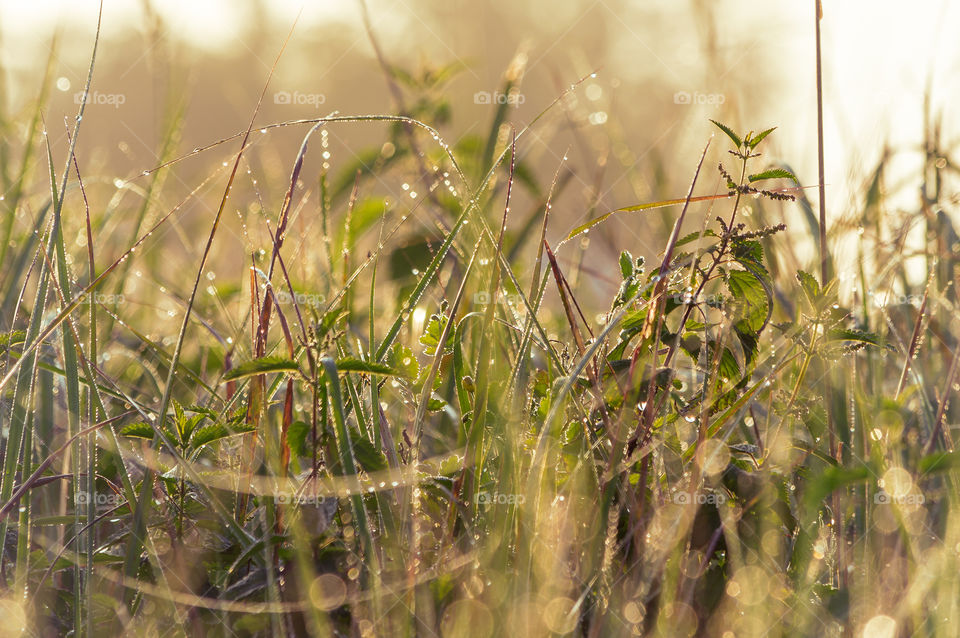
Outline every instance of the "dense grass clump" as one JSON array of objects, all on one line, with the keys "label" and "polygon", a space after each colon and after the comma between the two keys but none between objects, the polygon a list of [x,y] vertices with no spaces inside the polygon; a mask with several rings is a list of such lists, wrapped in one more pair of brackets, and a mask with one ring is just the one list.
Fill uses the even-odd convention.
[{"label": "dense grass clump", "polygon": [[[255,114],[238,135],[179,156],[182,107],[173,105],[157,166],[136,177],[85,174],[82,103],[64,156],[53,151],[44,130],[45,93],[25,121],[4,118],[1,146],[0,366],[2,635],[428,636],[955,636],[960,616],[955,428],[957,236],[951,224],[956,165],[932,131],[926,143],[922,198],[915,209],[886,215],[885,154],[864,190],[862,207],[827,229],[787,165],[761,155],[775,129],[744,133],[719,122],[692,172],[687,196],[556,218],[572,173],[568,166],[530,167],[523,152],[528,129],[512,129],[504,99],[487,133],[448,144],[440,131],[450,114],[441,90],[451,69],[417,75],[388,66],[377,49],[395,94],[417,96],[394,115],[345,115],[263,124]],[[660,254],[639,256],[621,245],[616,270],[600,275],[584,267],[592,238],[651,209],[666,210],[667,232]],[[360,127],[384,135],[375,147],[351,161],[329,157],[329,135]],[[304,136],[280,172],[253,160],[271,134],[293,129]],[[186,199],[171,201],[169,175],[195,156],[215,158]],[[604,306],[586,302],[605,277],[616,282]],[[201,200],[210,214],[188,219],[183,210]],[[188,248],[177,252],[163,235],[173,228]],[[516,68],[506,74],[501,95],[515,91]],[[794,248],[805,242],[820,248],[812,259]],[[383,184],[402,184],[400,198],[384,195]],[[541,115],[561,109],[575,84]]]}]

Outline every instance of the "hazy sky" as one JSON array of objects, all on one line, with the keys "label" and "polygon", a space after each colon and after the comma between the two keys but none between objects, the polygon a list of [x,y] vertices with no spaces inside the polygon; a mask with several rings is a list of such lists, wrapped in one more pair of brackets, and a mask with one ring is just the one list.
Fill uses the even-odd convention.
[{"label": "hazy sky", "polygon": [[[735,64],[773,64],[780,79],[775,98],[750,109],[739,104],[734,110],[754,125],[780,124],[776,145],[805,176],[815,176],[816,129],[812,55],[813,2],[722,0],[710,4],[716,13],[716,37],[724,54],[724,64],[704,80],[705,59],[695,13],[702,2],[671,0],[581,0],[472,3],[461,0],[368,0],[378,33],[391,55],[411,55],[415,51],[447,61],[458,58],[469,64],[473,91],[485,88],[504,70],[490,50],[493,40],[510,55],[525,41],[532,51],[527,76],[553,77],[573,72],[557,64],[565,55],[589,67],[600,67],[604,79],[619,78],[623,87],[640,85],[654,72],[677,90],[706,93],[721,90],[736,103],[741,86],[727,78]],[[944,129],[948,140],[956,140],[959,129],[948,107],[960,100],[960,48],[954,31],[960,24],[960,3],[937,0],[906,3],[889,0],[825,0],[823,22],[825,65],[827,178],[832,211],[844,208],[857,188],[856,172],[867,173],[886,140],[895,147],[920,146],[925,92],[932,85],[932,112],[945,114]],[[96,0],[0,0],[0,53],[7,71],[43,65],[51,34],[59,27],[74,34],[96,26]],[[225,45],[237,48],[237,36],[255,19],[247,4],[233,0],[164,0],[153,3],[176,35],[213,56]],[[298,34],[309,33],[314,26],[341,22],[354,28],[360,25],[358,3],[347,0],[271,0],[269,37],[278,43],[301,10]],[[142,28],[142,3],[131,0],[106,0],[104,36],[106,40]],[[495,33],[478,32],[470,22],[457,16],[467,10],[502,14],[502,29]],[[704,127],[682,132],[691,147],[703,145]],[[594,29],[598,15],[603,22],[603,52],[587,29]],[[89,39],[73,38],[77,58],[89,55]],[[368,52],[369,45],[360,33],[353,48]],[[36,86],[22,87],[21,97],[31,98]],[[906,164],[919,158],[905,153],[899,160]],[[553,95],[536,95],[539,104]],[[702,122],[713,113],[705,107]]]}]

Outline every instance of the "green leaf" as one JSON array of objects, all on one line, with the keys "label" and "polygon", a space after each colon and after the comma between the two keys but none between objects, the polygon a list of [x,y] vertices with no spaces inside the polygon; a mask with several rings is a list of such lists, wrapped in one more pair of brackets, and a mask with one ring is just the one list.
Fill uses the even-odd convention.
[{"label": "green leaf", "polygon": [[763,263],[763,251],[759,242],[750,241],[734,248],[734,255],[736,260],[744,269],[755,277],[762,287],[766,298],[767,311],[763,321],[764,327],[772,315],[773,303],[773,284],[769,273]]},{"label": "green leaf", "polygon": [[183,426],[186,420],[186,417],[183,409],[179,402],[174,399],[171,401],[173,406],[174,412],[174,421],[176,425],[178,432],[182,432]]},{"label": "green leaf", "polygon": [[419,363],[412,349],[404,344],[399,343],[395,343],[388,352],[386,362],[388,366],[397,371],[398,375],[411,379],[416,379],[420,372]]},{"label": "green leaf", "polygon": [[721,378],[730,381],[738,381],[741,377],[741,371],[738,363],[734,355],[728,348],[724,348],[719,364],[718,372]]},{"label": "green leaf", "polygon": [[797,278],[800,283],[806,298],[812,308],[817,309],[819,305],[819,301],[821,296],[821,291],[819,283],[813,276],[803,271],[797,271]]},{"label": "green leaf", "polygon": [[816,512],[826,498],[836,490],[849,485],[866,481],[874,474],[869,465],[863,464],[855,467],[831,466],[816,474],[804,493],[804,501],[806,508],[807,523],[815,521]]},{"label": "green leaf", "polygon": [[227,372],[224,376],[224,382],[261,374],[277,372],[293,373],[299,371],[299,367],[296,361],[284,357],[272,356],[267,356],[244,363]]},{"label": "green leaf", "polygon": [[0,333],[0,348],[7,348],[18,343],[23,343],[26,337],[25,331],[19,330],[15,330],[4,333]]},{"label": "green leaf", "polygon": [[209,424],[196,430],[191,438],[190,444],[192,449],[198,449],[202,446],[218,440],[232,436],[244,434],[254,431],[256,427],[246,424],[242,424],[238,426],[227,427],[223,424]]},{"label": "green leaf", "polygon": [[766,269],[763,263],[763,251],[762,246],[759,241],[749,240],[736,240],[732,248],[732,252],[735,259],[744,266],[751,266],[760,270],[766,275]]},{"label": "green leaf", "polygon": [[960,450],[953,452],[938,452],[922,458],[918,464],[918,470],[921,475],[944,472],[954,470],[960,468]]},{"label": "green leaf", "polygon": [[[446,315],[434,313],[429,319],[419,340],[424,347],[424,354],[431,356],[436,354],[437,350],[443,330],[448,320]],[[445,345],[445,354],[453,350],[450,345]]]},{"label": "green leaf", "polygon": [[287,434],[287,443],[293,455],[297,457],[306,456],[308,452],[307,445],[307,438],[311,430],[310,425],[302,420],[298,420],[290,425]]},{"label": "green leaf", "polygon": [[734,300],[736,321],[735,327],[738,331],[750,334],[758,334],[766,324],[771,312],[771,307],[768,297],[768,292],[763,283],[755,274],[745,271],[732,271],[727,274],[726,284]]},{"label": "green leaf", "polygon": [[799,181],[791,171],[781,168],[774,168],[755,174],[747,176],[750,183],[754,183],[762,180],[784,178],[791,179],[796,182]]},{"label": "green leaf", "polygon": [[745,367],[749,367],[754,361],[759,349],[759,339],[757,334],[746,332],[739,330],[735,327],[734,329],[743,350],[745,358]]},{"label": "green leaf", "polygon": [[622,281],[615,298],[613,304],[614,309],[618,308],[634,297],[642,282],[636,277],[636,276],[632,275]]},{"label": "green leaf", "polygon": [[342,373],[352,372],[384,376],[397,376],[399,373],[388,365],[370,362],[354,358],[345,358],[336,361],[337,369]]},{"label": "green leaf", "polygon": [[751,150],[755,149],[758,144],[767,136],[778,127],[773,127],[763,131],[754,137],[750,137],[746,142],[748,146]]},{"label": "green leaf", "polygon": [[738,149],[743,145],[743,141],[734,131],[727,126],[715,120],[709,120],[713,123],[729,137],[735,144]]},{"label": "green leaf", "polygon": [[619,263],[622,276],[625,279],[634,275],[634,264],[632,254],[628,251],[625,250],[621,252],[619,259]]},{"label": "green leaf", "polygon": [[419,301],[425,292],[426,288],[436,275],[445,259],[448,252],[455,239],[463,227],[471,210],[469,206],[461,214],[454,226],[447,235],[443,243],[436,252],[433,259],[427,269],[423,273],[415,288],[403,306],[404,310],[395,320],[384,339],[379,346],[374,359],[378,361],[382,360],[388,350],[393,344],[403,324],[407,321],[408,315]]},{"label": "green leaf", "polygon": [[186,405],[185,410],[192,412],[196,414],[202,414],[209,418],[213,420],[217,419],[218,415],[216,411],[206,407],[195,404],[191,405],[187,406]]},{"label": "green leaf", "polygon": [[120,435],[131,437],[143,438],[152,440],[154,436],[154,430],[152,426],[144,422],[137,422],[123,427],[120,431]]},{"label": "green leaf", "polygon": [[197,428],[206,417],[204,414],[195,414],[195,415],[185,420],[180,428],[181,439],[184,444],[192,443],[191,438]]},{"label": "green leaf", "polygon": [[233,433],[221,424],[210,424],[198,429],[193,435],[191,443],[192,448],[197,449],[211,442],[231,436]]},{"label": "green leaf", "polygon": [[388,466],[385,458],[382,452],[377,449],[374,444],[361,434],[357,429],[351,428],[351,439],[354,457],[361,467],[368,472],[374,472],[386,469]]}]

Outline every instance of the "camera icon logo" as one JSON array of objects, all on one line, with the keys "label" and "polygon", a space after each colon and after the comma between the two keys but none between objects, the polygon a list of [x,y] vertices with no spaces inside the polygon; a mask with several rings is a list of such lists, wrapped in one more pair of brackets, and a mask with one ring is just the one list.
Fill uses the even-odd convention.
[{"label": "camera icon logo", "polygon": [[484,91],[480,91],[474,94],[474,100],[475,104],[481,104],[486,105],[492,103],[492,96],[490,92]]},{"label": "camera icon logo", "polygon": [[291,104],[292,96],[290,92],[286,91],[281,91],[274,93],[274,104]]},{"label": "camera icon logo", "polygon": [[675,104],[680,104],[685,105],[691,103],[692,98],[690,93],[686,91],[679,91],[674,94],[673,99]]}]

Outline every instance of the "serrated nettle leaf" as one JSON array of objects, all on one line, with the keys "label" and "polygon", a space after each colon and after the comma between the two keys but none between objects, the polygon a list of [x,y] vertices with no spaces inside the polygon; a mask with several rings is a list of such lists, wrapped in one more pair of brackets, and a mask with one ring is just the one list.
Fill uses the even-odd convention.
[{"label": "serrated nettle leaf", "polygon": [[218,415],[216,411],[199,405],[193,404],[192,405],[186,406],[185,410],[197,414],[202,414],[206,416],[211,419],[216,419]]},{"label": "serrated nettle leaf", "polygon": [[627,331],[640,328],[645,322],[647,314],[647,308],[645,307],[627,312],[623,317],[620,324],[623,331]]},{"label": "serrated nettle leaf", "polygon": [[753,240],[738,240],[733,243],[732,252],[735,258],[742,263],[748,261],[760,266],[765,271],[767,270],[763,265],[763,250],[762,245],[759,241]]},{"label": "serrated nettle leaf", "polygon": [[584,432],[583,423],[578,420],[569,423],[562,433],[561,441],[563,445],[568,445],[576,441]]},{"label": "serrated nettle leaf", "polygon": [[236,433],[231,431],[222,424],[209,424],[198,429],[194,433],[190,444],[192,448],[197,449],[205,445],[218,440],[228,437]]},{"label": "serrated nettle leaf", "polygon": [[[417,377],[412,381],[412,387],[418,392],[422,391],[424,385],[430,375],[431,368],[426,366],[421,368]],[[437,374],[433,376],[433,389],[437,390],[443,385],[443,375]],[[473,390],[472,379],[468,376],[461,381],[466,389]]]},{"label": "serrated nettle leaf", "polygon": [[821,295],[820,285],[817,280],[811,275],[803,271],[797,271],[797,277],[806,298],[811,307],[817,309]]},{"label": "serrated nettle leaf", "polygon": [[178,430],[182,430],[183,425],[185,422],[186,417],[183,409],[179,402],[174,399],[172,403],[174,411],[175,420]]},{"label": "serrated nettle leaf", "polygon": [[243,422],[238,423],[228,423],[227,425],[230,430],[232,434],[244,434],[254,432],[257,428],[255,424],[251,423]]},{"label": "serrated nettle leaf", "polygon": [[185,418],[180,429],[181,439],[184,444],[188,444],[191,443],[191,438],[195,431],[202,421],[206,419],[206,414],[196,414],[191,417]]},{"label": "serrated nettle leaf", "polygon": [[622,276],[625,279],[632,276],[634,272],[634,263],[633,258],[630,252],[625,250],[621,252],[619,259],[619,263]]},{"label": "serrated nettle leaf", "polygon": [[397,371],[398,375],[411,379],[416,379],[420,373],[420,369],[419,362],[412,348],[400,343],[395,343],[388,352],[386,362],[389,367]]},{"label": "serrated nettle leaf", "polygon": [[729,348],[724,348],[723,352],[720,359],[718,371],[719,376],[718,383],[722,383],[725,381],[738,381],[741,377],[741,370],[736,358]]},{"label": "serrated nettle leaf", "polygon": [[744,354],[745,360],[745,367],[749,368],[755,360],[759,349],[759,337],[756,333],[744,332],[735,327],[734,330],[737,336]]},{"label": "serrated nettle leaf", "polygon": [[280,372],[287,373],[294,373],[299,372],[299,367],[296,361],[284,357],[272,356],[268,356],[246,362],[236,367],[224,374],[224,381],[228,381],[263,374]]},{"label": "serrated nettle leaf", "polygon": [[301,420],[297,420],[289,426],[287,434],[287,442],[293,455],[300,457],[308,455],[307,440],[311,432],[311,426],[307,423]]},{"label": "serrated nettle leaf", "polygon": [[746,143],[751,150],[755,149],[763,139],[776,129],[778,127],[773,127],[763,131],[755,136],[750,135],[747,141],[746,139]]},{"label": "serrated nettle leaf", "polygon": [[733,298],[734,312],[737,319],[735,327],[742,332],[757,334],[762,330],[770,316],[772,310],[767,290],[762,281],[753,273],[745,271],[729,271],[726,280],[727,287]]},{"label": "serrated nettle leaf", "polygon": [[120,429],[120,434],[124,436],[150,439],[152,440],[154,436],[154,430],[152,426],[144,422],[139,422],[127,425]]},{"label": "serrated nettle leaf", "polygon": [[772,309],[773,297],[773,285],[769,273],[761,262],[755,261],[751,259],[738,259],[737,262],[748,272],[758,279],[763,287],[766,293],[768,301]]},{"label": "serrated nettle leaf", "polygon": [[685,333],[681,340],[680,345],[683,351],[695,362],[697,362],[699,358],[702,346],[702,340],[699,334],[695,333]]},{"label": "serrated nettle leaf", "polygon": [[765,313],[759,329],[755,330],[752,323],[746,325],[738,323],[734,326],[738,331],[747,334],[758,334],[770,319],[773,307],[773,286],[770,275],[763,262],[763,249],[759,241],[751,240],[735,244],[733,251],[735,260],[743,267],[746,272],[753,276],[762,288],[765,298]]},{"label": "serrated nettle leaf", "polygon": [[[429,319],[419,340],[424,347],[424,353],[429,356],[435,355],[444,329],[448,321],[448,317],[443,314],[438,314],[434,313]],[[444,354],[449,354],[452,350],[452,346],[448,340],[444,347]]]},{"label": "serrated nettle leaf", "polygon": [[725,125],[715,120],[709,120],[713,123],[731,139],[734,143],[738,149],[744,144],[740,136],[735,133],[732,129]]},{"label": "serrated nettle leaf", "polygon": [[350,433],[354,458],[365,471],[370,472],[374,472],[387,469],[388,465],[385,457],[374,445],[374,444],[361,434],[358,429],[351,428]]},{"label": "serrated nettle leaf", "polygon": [[780,179],[778,178],[790,179],[796,182],[799,181],[793,173],[788,170],[781,168],[774,168],[755,174],[749,175],[748,179],[751,184],[760,181],[770,179]]}]

